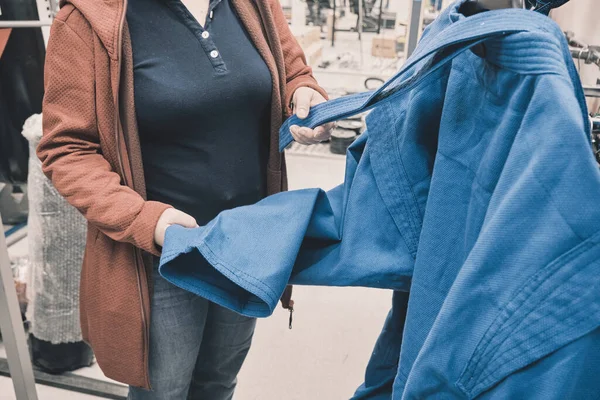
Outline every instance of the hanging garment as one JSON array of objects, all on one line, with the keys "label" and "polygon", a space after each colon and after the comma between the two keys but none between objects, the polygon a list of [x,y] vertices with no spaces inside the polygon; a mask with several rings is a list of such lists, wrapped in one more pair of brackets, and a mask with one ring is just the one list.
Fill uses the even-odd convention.
[{"label": "hanging garment", "polygon": [[[29,160],[28,183],[29,209],[28,228],[30,268],[27,296],[29,300],[28,317],[32,324],[31,333],[40,341],[48,342],[47,346],[37,346],[35,354],[36,358],[44,358],[44,350],[50,350],[50,344],[77,343],[82,341],[79,313],[79,284],[87,231],[85,218],[59,194],[50,181],[43,173],[41,163],[36,154],[35,150],[42,136],[42,115],[36,114],[27,119],[23,128],[23,135],[29,142],[31,156]],[[82,345],[78,345],[77,350],[86,348]]]},{"label": "hanging garment", "polygon": [[53,343],[39,339],[35,335],[31,334],[28,339],[32,363],[39,370],[52,374],[60,374],[91,366],[94,361],[94,355],[90,346],[83,341],[63,343]]},{"label": "hanging garment", "polygon": [[302,123],[310,128],[373,108],[367,119],[368,130],[349,148],[345,184],[331,191],[305,190],[274,195],[252,206],[225,211],[203,228],[189,229],[173,226],[167,230],[160,271],[172,283],[246,315],[269,316],[286,284],[378,287],[410,292],[409,297],[397,300],[395,315],[403,319],[385,331],[380,348],[401,349],[397,358],[378,352],[373,354],[371,373],[384,356],[395,371],[392,384],[387,374],[369,375],[356,398],[433,399],[507,399],[595,399],[600,388],[597,372],[600,365],[600,210],[594,205],[600,196],[600,173],[591,151],[588,118],[581,86],[562,32],[548,17],[526,10],[498,10],[465,17],[458,12],[462,0],[449,7],[427,30],[405,67],[378,91],[334,100],[314,108],[306,121],[291,119],[281,130],[281,148],[290,143],[289,125]]},{"label": "hanging garment", "polygon": [[[41,112],[43,93],[43,71],[45,55],[45,46],[40,28],[33,28],[23,29],[12,29],[0,61],[0,182],[15,183],[25,183],[27,178],[28,152],[28,143],[21,135],[21,130],[26,119],[33,114]],[[38,20],[36,0],[0,0],[0,20],[4,21],[19,20]]]}]

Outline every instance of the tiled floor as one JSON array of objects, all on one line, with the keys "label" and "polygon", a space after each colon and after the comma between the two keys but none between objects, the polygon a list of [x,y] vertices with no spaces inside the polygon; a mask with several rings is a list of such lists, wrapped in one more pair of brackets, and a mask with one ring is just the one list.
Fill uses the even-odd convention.
[{"label": "tiled floor", "polygon": [[[279,308],[272,317],[259,321],[252,349],[240,375],[236,400],[326,400],[347,399],[361,382],[365,366],[390,304],[391,292],[354,288],[331,288],[297,287],[294,292],[296,307],[293,330],[288,329],[288,312]],[[332,188],[343,181],[345,157],[330,155],[326,152],[306,153],[297,151],[288,155],[288,167],[291,189],[310,187]],[[38,385],[39,400],[91,400],[97,398]],[[0,400],[15,400],[11,381],[7,378],[0,377]],[[98,366],[77,371],[81,375],[105,380]],[[27,254],[27,242],[24,240],[10,249],[11,255]],[[0,347],[0,358],[4,351]]]}]

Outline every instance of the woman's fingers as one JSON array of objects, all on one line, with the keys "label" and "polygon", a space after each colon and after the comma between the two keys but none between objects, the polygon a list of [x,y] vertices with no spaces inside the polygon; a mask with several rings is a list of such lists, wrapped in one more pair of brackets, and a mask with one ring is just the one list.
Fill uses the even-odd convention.
[{"label": "woman's fingers", "polygon": [[179,225],[188,228],[196,228],[198,225],[195,218],[183,212],[173,208],[169,208],[162,213],[155,228],[154,237],[155,241],[159,246],[163,246],[167,228],[172,225]]},{"label": "woman's fingers", "polygon": [[[300,87],[295,91],[293,98],[294,107],[293,112],[301,119],[308,117],[311,107],[317,105],[326,101],[326,99],[318,92],[311,88],[305,87]],[[327,124],[313,129],[312,129],[295,125],[290,128],[290,131],[295,141],[301,144],[308,145],[319,143],[330,138],[333,124]]]},{"label": "woman's fingers", "polygon": [[198,225],[195,219],[191,216],[185,213],[178,210],[175,211],[177,211],[173,216],[172,220],[170,221],[170,225],[179,225],[188,228],[193,228],[198,227]]},{"label": "woman's fingers", "polygon": [[330,139],[331,135],[331,132],[334,125],[332,124],[327,124],[323,126],[320,126],[314,129],[314,138],[320,142],[323,141]]},{"label": "woman's fingers", "polygon": [[294,109],[293,111],[300,119],[304,119],[308,116],[313,100],[313,94],[318,92],[310,88],[306,87],[299,87],[295,92],[293,98]]},{"label": "woman's fingers", "polygon": [[321,142],[330,138],[333,124],[329,124],[317,127],[314,130],[309,128],[296,126],[297,125],[292,126],[290,130],[293,137],[295,141],[301,144],[307,145],[314,144]]},{"label": "woman's fingers", "polygon": [[305,127],[301,127],[293,125],[290,130],[293,137],[295,141],[301,144],[307,145],[316,143],[314,140],[314,135],[311,129]]}]

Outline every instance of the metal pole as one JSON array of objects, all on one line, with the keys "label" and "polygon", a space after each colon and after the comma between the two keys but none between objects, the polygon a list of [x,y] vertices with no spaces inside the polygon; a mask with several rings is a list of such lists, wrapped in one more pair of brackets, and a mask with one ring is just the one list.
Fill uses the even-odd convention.
[{"label": "metal pole", "polygon": [[36,0],[37,6],[38,11],[39,21],[43,23],[49,24],[41,28],[44,39],[45,45],[47,46],[49,38],[50,32],[50,26],[55,16],[58,11],[58,5],[56,0]]},{"label": "metal pole", "polygon": [[17,400],[37,400],[35,381],[20,310],[8,253],[4,231],[0,236],[0,328],[5,346],[10,371]]},{"label": "metal pole", "polygon": [[54,18],[58,12],[60,7],[57,0],[48,0],[50,8],[50,12],[52,16],[52,18]]},{"label": "metal pole", "polygon": [[335,30],[336,18],[336,6],[337,0],[333,0],[333,12],[332,25],[331,30],[332,28],[331,37],[331,46],[334,47],[335,43],[335,36],[336,28]]},{"label": "metal pole", "polygon": [[381,29],[382,20],[383,6],[383,1],[385,0],[381,0],[380,3],[379,15],[378,20],[378,24],[377,33],[379,36]]},{"label": "metal pole", "polygon": [[362,41],[363,27],[363,13],[364,15],[363,7],[364,3],[363,0],[359,0],[359,10],[358,23],[359,21],[358,28],[359,37],[360,57],[360,65],[362,69],[363,63],[363,45]]},{"label": "metal pole", "polygon": [[363,24],[363,0],[358,0],[358,9],[359,7],[358,14],[358,28],[359,40],[363,41],[362,40]]},{"label": "metal pole", "polygon": [[28,231],[28,227],[24,227],[13,233],[10,237],[6,238],[6,243],[7,247],[9,247],[18,242],[26,237],[27,237]]},{"label": "metal pole", "polygon": [[600,87],[591,87],[585,86],[583,87],[584,91],[584,95],[587,97],[596,98],[600,98]]},{"label": "metal pole", "polygon": [[36,28],[47,27],[51,26],[51,22],[33,21],[0,21],[0,28]]},{"label": "metal pole", "polygon": [[408,40],[407,47],[407,58],[410,56],[416,47],[418,40],[420,36],[420,32],[422,23],[422,14],[423,4],[422,0],[413,0],[412,2],[411,15],[410,19]]}]

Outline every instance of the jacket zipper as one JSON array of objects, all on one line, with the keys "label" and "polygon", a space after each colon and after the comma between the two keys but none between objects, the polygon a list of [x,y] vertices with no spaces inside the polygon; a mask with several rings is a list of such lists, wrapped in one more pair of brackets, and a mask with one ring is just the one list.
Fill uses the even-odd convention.
[{"label": "jacket zipper", "polygon": [[[117,75],[118,89],[115,95],[115,136],[118,162],[121,175],[125,184],[130,185],[125,172],[123,159],[121,153],[120,136],[121,132],[120,125],[120,90],[122,59],[122,52],[123,32],[126,15],[127,5],[128,0],[124,0],[122,13],[119,24],[117,44]],[[143,331],[143,341],[142,345],[144,349],[144,378],[147,388],[151,389],[148,373],[149,334],[149,330],[148,326],[146,313],[144,305],[142,277],[140,271],[140,255],[138,250],[134,247],[134,259],[140,305],[141,316]]]}]

